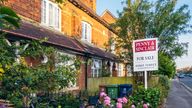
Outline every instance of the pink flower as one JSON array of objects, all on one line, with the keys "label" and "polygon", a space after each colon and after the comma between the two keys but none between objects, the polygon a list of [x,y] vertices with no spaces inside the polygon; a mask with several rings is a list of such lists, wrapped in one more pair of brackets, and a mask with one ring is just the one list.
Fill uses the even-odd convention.
[{"label": "pink flower", "polygon": [[128,101],[126,97],[123,97],[122,100],[122,102],[126,104]]},{"label": "pink flower", "polygon": [[148,108],[148,105],[147,104],[143,104],[143,108]]},{"label": "pink flower", "polygon": [[122,98],[118,98],[117,101],[118,103],[122,103],[123,102]]},{"label": "pink flower", "polygon": [[104,92],[100,92],[100,97],[104,97],[108,95]]},{"label": "pink flower", "polygon": [[104,105],[106,106],[110,106],[110,103],[111,101],[107,99],[104,100]]},{"label": "pink flower", "polygon": [[104,97],[104,100],[111,100],[109,96],[105,96],[107,97]]},{"label": "pink flower", "polygon": [[122,108],[122,103],[117,102],[119,103],[116,104],[116,108]]},{"label": "pink flower", "polygon": [[135,108],[135,105],[132,105],[131,108]]}]

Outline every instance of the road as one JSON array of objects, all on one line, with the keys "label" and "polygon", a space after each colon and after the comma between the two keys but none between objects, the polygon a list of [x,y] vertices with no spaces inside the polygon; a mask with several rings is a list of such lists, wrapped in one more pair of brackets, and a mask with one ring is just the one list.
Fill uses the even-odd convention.
[{"label": "road", "polygon": [[192,77],[183,77],[185,78],[181,78],[180,81],[184,83],[186,85],[192,89]]},{"label": "road", "polygon": [[[190,91],[185,87],[184,87],[178,79],[174,79],[173,81],[172,79],[172,86],[169,93],[165,107],[166,108],[192,108],[192,92]],[[190,79],[185,79],[185,78],[180,81],[184,82],[183,81],[186,83],[189,83],[186,81]]]}]

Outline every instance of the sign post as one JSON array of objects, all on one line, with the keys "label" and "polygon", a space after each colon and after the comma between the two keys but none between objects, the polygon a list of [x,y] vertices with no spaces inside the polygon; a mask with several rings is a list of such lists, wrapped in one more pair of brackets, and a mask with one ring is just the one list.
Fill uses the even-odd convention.
[{"label": "sign post", "polygon": [[147,81],[147,71],[144,71],[144,76],[145,84],[144,82],[145,85],[144,86],[146,90],[148,86]]},{"label": "sign post", "polygon": [[147,90],[147,71],[151,71],[158,70],[158,45],[157,38],[151,38],[147,39],[135,40],[133,42],[133,66],[134,72],[137,72],[144,71],[145,87]]}]

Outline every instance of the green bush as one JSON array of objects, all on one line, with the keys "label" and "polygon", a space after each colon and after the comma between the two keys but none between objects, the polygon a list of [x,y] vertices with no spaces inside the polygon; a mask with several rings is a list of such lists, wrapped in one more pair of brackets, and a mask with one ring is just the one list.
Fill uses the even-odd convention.
[{"label": "green bush", "polygon": [[156,87],[160,89],[161,95],[160,96],[161,102],[164,101],[162,100],[168,96],[169,88],[170,90],[170,85],[169,78],[166,76],[161,75],[160,77],[159,75],[159,83]]},{"label": "green bush", "polygon": [[166,88],[166,89],[170,89],[170,85],[168,76],[166,76],[160,75],[159,78],[159,84],[160,84]]},{"label": "green bush", "polygon": [[144,89],[143,87],[139,87],[141,88],[138,88],[138,90],[134,92],[133,96],[130,97],[131,102],[136,105],[136,108],[142,108],[142,104],[145,103],[149,103],[150,107],[155,108],[157,108],[159,104],[160,100],[160,90],[157,88],[152,88]]},{"label": "green bush", "polygon": [[[46,92],[52,92],[57,91],[66,87],[68,87],[69,83],[75,83],[80,67],[81,62],[80,62],[78,58],[60,54],[57,50],[51,47],[46,46],[42,45],[42,41],[22,41],[27,43],[31,46],[26,48],[25,49],[25,45],[22,45],[18,47],[12,46],[14,47],[10,47],[11,50],[11,51],[9,51],[7,47],[9,47],[7,44],[3,44],[5,39],[6,38],[0,37],[0,42],[3,47],[0,48],[0,52],[2,50],[6,52],[8,52],[7,51],[12,53],[14,55],[1,54],[0,61],[0,71],[3,71],[3,74],[0,75],[1,83],[2,81],[0,92],[1,99],[2,98],[9,100],[16,106],[22,102],[24,106],[28,106],[30,101],[29,96],[31,93]],[[29,63],[24,59],[26,59],[26,57],[37,61],[41,63],[38,64]],[[19,52],[20,57],[17,58],[20,62],[19,63],[15,61],[15,57],[16,57],[15,52],[16,48]],[[42,63],[41,62],[44,58],[43,59],[44,54],[48,58],[46,63]],[[74,63],[69,65],[67,65],[68,61],[72,61]],[[11,62],[6,62],[8,61],[13,61]],[[14,53],[11,52],[12,51],[14,51]],[[10,59],[10,58],[14,58],[14,59]],[[24,98],[29,98],[27,99]]]},{"label": "green bush", "polygon": [[59,106],[61,106],[63,108],[79,108],[80,104],[80,100],[75,97],[72,93],[68,93],[61,95],[58,99],[57,101]]}]

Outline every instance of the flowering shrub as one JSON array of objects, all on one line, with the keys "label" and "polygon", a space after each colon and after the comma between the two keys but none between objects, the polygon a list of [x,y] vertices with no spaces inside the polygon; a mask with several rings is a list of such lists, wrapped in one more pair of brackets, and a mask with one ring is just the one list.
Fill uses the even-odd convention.
[{"label": "flowering shrub", "polygon": [[154,108],[157,108],[160,101],[160,90],[157,88],[150,88],[146,89],[142,88],[139,88],[134,94],[134,95],[130,97],[130,99],[133,105],[132,104],[132,108],[138,107],[136,108],[143,108],[141,107],[146,108],[150,107]]},{"label": "flowering shrub", "polygon": [[117,106],[114,108],[123,108],[123,105],[128,103],[128,101],[126,97],[120,98],[118,98],[116,103],[113,104],[110,97],[109,96],[108,97],[106,93],[102,91],[103,92],[100,92],[99,96],[100,96],[99,100],[103,105],[105,107],[110,108],[114,106]]},{"label": "flowering shrub", "polygon": [[104,92],[100,92],[100,97],[104,97],[108,95]]},{"label": "flowering shrub", "polygon": [[112,99],[108,96],[105,96],[104,99],[104,106],[110,106],[111,100]]},{"label": "flowering shrub", "polygon": [[122,101],[125,105],[128,101],[127,98],[123,97],[122,100]]}]

